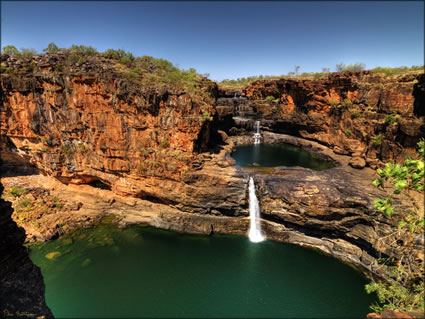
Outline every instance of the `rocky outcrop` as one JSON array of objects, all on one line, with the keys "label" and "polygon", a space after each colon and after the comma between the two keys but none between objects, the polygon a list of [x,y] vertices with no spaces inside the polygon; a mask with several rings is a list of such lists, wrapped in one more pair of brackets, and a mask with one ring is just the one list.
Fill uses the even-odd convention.
[{"label": "rocky outcrop", "polygon": [[[169,180],[179,183],[188,177],[184,174],[201,161],[196,158],[197,152],[205,149],[212,138],[210,118],[214,111],[210,98],[186,92],[179,87],[163,85],[142,86],[126,80],[126,73],[122,74],[115,70],[113,63],[107,59],[90,61],[82,65],[72,64],[67,72],[55,71],[55,65],[62,65],[71,58],[64,54],[38,56],[31,62],[39,72],[28,74],[3,74],[1,81],[1,92],[3,103],[1,110],[1,138],[2,144],[1,155],[6,165],[23,166],[34,165],[37,169],[66,183],[87,183],[100,181],[117,192],[128,193],[139,197],[150,196],[148,192],[136,186],[140,182],[146,185],[146,180]],[[20,60],[2,56],[8,66],[19,67]],[[130,183],[136,187],[127,187]]]},{"label": "rocky outcrop", "polygon": [[[413,151],[416,144],[424,134],[423,113],[425,94],[425,77],[423,73],[414,73],[396,77],[388,77],[365,71],[358,73],[334,73],[321,80],[299,79],[262,80],[254,82],[242,90],[242,99],[246,98],[245,107],[254,110],[250,115],[262,120],[262,129],[293,135],[317,141],[332,148],[336,153],[353,156],[353,167],[360,168],[367,166],[374,168],[390,159],[401,160]],[[230,115],[240,116],[238,106],[224,105],[216,109],[223,118]],[[249,128],[238,120],[233,123],[234,127]],[[232,135],[231,124],[226,125],[231,127],[227,132]],[[225,95],[226,91],[220,90],[219,94]]]},{"label": "rocky outcrop", "polygon": [[[52,314],[45,302],[45,287],[41,273],[39,268],[33,264],[29,257],[27,248],[23,246],[26,237],[24,229],[20,227],[13,221],[11,217],[13,210],[10,203],[0,198],[0,265],[0,313],[3,318],[11,317],[15,318],[19,317],[36,318],[53,318]],[[3,186],[0,182],[0,196],[3,192]]]},{"label": "rocky outcrop", "polygon": [[[376,190],[370,183],[374,173],[370,168],[358,169],[379,164],[379,159],[398,158],[410,152],[417,138],[418,121],[414,83],[396,79],[397,85],[388,98],[382,91],[376,96],[374,88],[360,89],[362,84],[379,80],[370,74],[337,74],[324,81],[283,80],[256,82],[242,91],[217,89],[211,82],[194,93],[175,86],[150,84],[142,85],[130,81],[107,59],[69,65],[67,72],[58,71],[56,65],[67,57],[57,54],[33,58],[38,70],[29,76],[24,74],[9,74],[1,78],[2,99],[1,118],[2,157],[6,162],[2,169],[16,175],[25,167],[34,166],[33,172],[39,172],[64,184],[49,188],[50,181],[30,189],[29,194],[40,199],[28,219],[15,217],[28,231],[31,240],[55,238],[77,227],[89,226],[107,213],[119,216],[122,224],[145,223],[156,227],[203,234],[220,233],[245,234],[248,227],[247,177],[253,174],[257,185],[266,236],[271,239],[316,248],[358,267],[366,273],[386,277],[385,269],[376,264],[375,257],[392,253],[395,247],[381,242],[380,238],[396,227],[396,219],[386,219],[374,209],[373,200],[386,193]],[[231,129],[235,122],[234,116],[242,113],[246,116],[262,116],[262,131],[288,132],[299,137],[273,133],[263,134],[265,143],[289,142],[313,151],[335,164],[335,168],[320,172],[299,168],[275,168],[272,175],[237,168],[230,152],[235,145],[252,142],[251,136],[230,136],[243,132],[240,128]],[[381,123],[383,115],[395,108],[400,113],[397,124]],[[395,200],[399,208],[408,209],[412,199],[400,197]],[[423,262],[423,241],[420,237],[416,241],[419,262]],[[378,113],[370,105],[377,98]],[[372,140],[383,133],[380,145]],[[6,57],[8,65],[19,62]],[[275,101],[266,101],[266,97],[272,95]],[[61,197],[59,202],[49,197]],[[331,98],[337,102],[332,108]],[[360,116],[353,116],[358,108]]]},{"label": "rocky outcrop", "polygon": [[374,313],[369,313],[366,318],[369,319],[420,319],[425,318],[425,314],[424,313],[416,312],[412,312],[402,313],[395,311],[387,309],[386,309],[379,313],[380,314]]}]

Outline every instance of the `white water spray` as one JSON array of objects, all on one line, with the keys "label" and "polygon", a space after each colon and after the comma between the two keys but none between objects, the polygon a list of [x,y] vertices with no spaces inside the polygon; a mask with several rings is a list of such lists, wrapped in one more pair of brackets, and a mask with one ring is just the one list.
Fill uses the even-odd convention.
[{"label": "white water spray", "polygon": [[260,213],[259,203],[256,195],[254,181],[252,177],[250,177],[249,182],[249,204],[250,222],[249,237],[250,241],[255,243],[263,241],[264,239],[263,235],[261,234]]},{"label": "white water spray", "polygon": [[261,135],[259,131],[260,121],[255,121],[255,132],[253,137],[254,139],[254,144],[260,144],[261,142]]}]

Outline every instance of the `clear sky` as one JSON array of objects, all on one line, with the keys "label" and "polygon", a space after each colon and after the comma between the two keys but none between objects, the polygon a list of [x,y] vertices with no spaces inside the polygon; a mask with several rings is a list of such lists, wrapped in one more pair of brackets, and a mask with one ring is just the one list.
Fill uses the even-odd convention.
[{"label": "clear sky", "polygon": [[200,73],[209,73],[211,79],[218,80],[256,75],[279,75],[294,71],[294,65],[300,65],[300,72],[318,72],[323,67],[329,67],[334,70],[337,63],[349,64],[363,61],[369,69],[378,66],[422,65],[424,61],[424,1],[352,2],[325,1],[315,2],[292,2],[288,1],[270,2],[228,2],[184,1],[168,2],[131,1],[101,2],[43,1],[16,2],[3,0],[1,6],[1,46],[13,44],[18,48],[33,48],[40,52],[51,41],[62,47],[69,47],[73,44],[91,45],[101,51],[110,48],[123,48],[138,56],[149,55],[159,58],[164,58],[185,69],[193,67]]}]

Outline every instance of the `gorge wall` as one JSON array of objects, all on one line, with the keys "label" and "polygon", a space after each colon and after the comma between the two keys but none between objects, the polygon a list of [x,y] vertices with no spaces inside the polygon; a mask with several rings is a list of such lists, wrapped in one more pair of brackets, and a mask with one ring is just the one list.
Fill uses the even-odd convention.
[{"label": "gorge wall", "polygon": [[381,163],[391,159],[402,160],[414,151],[416,144],[424,134],[423,117],[425,113],[425,77],[423,73],[409,74],[397,77],[388,77],[367,71],[355,73],[332,73],[325,79],[314,80],[308,79],[286,79],[257,81],[239,90],[246,99],[227,99],[235,96],[236,89],[224,88],[220,90],[218,102],[217,109],[223,120],[227,120],[227,129],[232,128],[228,117],[235,115],[250,115],[262,120],[262,128],[278,133],[284,133],[316,141],[329,147],[336,153],[353,157],[352,164],[359,168],[366,166],[375,168]]},{"label": "gorge wall", "polygon": [[[60,197],[59,186],[50,187],[48,181],[34,189],[33,199],[42,199],[52,213],[45,214],[43,206],[27,219],[20,219],[21,224],[32,234],[31,240],[47,240],[71,230],[59,221],[65,217],[70,224],[73,218],[84,224],[87,211],[121,216],[124,221],[143,222],[156,227],[206,234],[216,232],[245,234],[248,227],[247,175],[255,175],[267,238],[317,248],[357,267],[370,275],[386,276],[385,269],[375,263],[375,258],[388,255],[395,246],[381,244],[380,238],[397,227],[396,219],[384,218],[374,207],[373,200],[387,193],[372,187],[373,168],[390,159],[400,160],[413,152],[416,143],[423,134],[424,76],[419,74],[389,79],[366,72],[332,74],[325,80],[289,79],[258,81],[242,89],[220,88],[214,83],[205,79],[199,82],[195,91],[157,83],[141,84],[128,78],[112,60],[99,58],[81,63],[71,62],[65,72],[60,66],[70,61],[66,53],[34,56],[28,61],[2,55],[1,60],[6,67],[13,67],[17,72],[5,74],[1,79],[1,156],[5,162],[2,167],[3,175],[23,175],[33,172],[39,172],[71,187],[63,190],[76,196],[63,197],[64,206],[46,198],[51,192]],[[323,155],[338,165],[322,173],[300,168],[280,168],[272,175],[249,172],[236,167],[230,155],[233,147],[250,141],[251,136],[242,136],[249,127],[237,122],[236,116],[253,116],[262,120],[262,128],[266,142],[286,142],[302,146]],[[395,200],[399,208],[407,210],[412,206],[411,199],[400,196]],[[419,264],[423,262],[423,239],[419,236],[415,242]],[[32,225],[35,220],[38,226],[35,231]],[[31,64],[32,72],[24,71]]]}]

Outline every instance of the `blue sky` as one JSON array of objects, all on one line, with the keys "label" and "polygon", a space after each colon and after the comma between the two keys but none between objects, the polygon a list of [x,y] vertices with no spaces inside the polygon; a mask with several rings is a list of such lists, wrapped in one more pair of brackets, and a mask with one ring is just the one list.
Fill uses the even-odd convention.
[{"label": "blue sky", "polygon": [[1,46],[13,44],[18,48],[33,48],[40,51],[51,41],[62,47],[69,47],[73,44],[91,45],[101,51],[110,48],[123,48],[138,56],[149,55],[159,58],[164,58],[185,69],[193,67],[201,73],[209,73],[212,80],[218,80],[256,75],[279,75],[294,71],[294,65],[300,65],[300,72],[319,72],[323,66],[334,70],[336,64],[342,62],[346,64],[362,62],[369,68],[380,66],[422,65],[424,60],[424,1],[352,2],[325,1],[315,2],[290,1],[270,2],[194,2],[151,2],[147,1],[85,2],[43,1],[16,2],[3,0],[1,6]]}]

